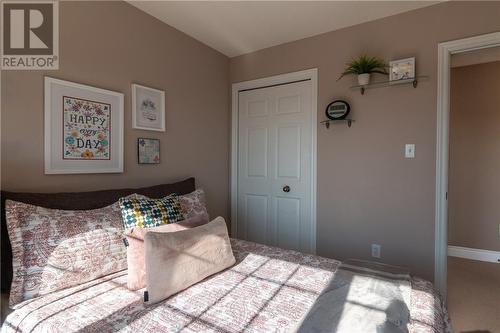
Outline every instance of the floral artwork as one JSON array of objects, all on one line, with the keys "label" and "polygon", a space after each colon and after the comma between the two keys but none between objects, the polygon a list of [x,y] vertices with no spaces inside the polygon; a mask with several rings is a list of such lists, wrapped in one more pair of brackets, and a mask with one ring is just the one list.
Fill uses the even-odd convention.
[{"label": "floral artwork", "polygon": [[82,99],[74,97],[63,96],[63,111],[64,115],[63,120],[63,159],[71,159],[110,160],[110,140],[111,118],[111,105],[104,103]]},{"label": "floral artwork", "polygon": [[158,139],[154,139],[138,138],[138,164],[160,164],[160,142]]},{"label": "floral artwork", "polygon": [[45,174],[79,174],[102,173],[123,173],[124,129],[124,94],[119,92],[95,87],[49,77],[44,77],[44,160]]}]

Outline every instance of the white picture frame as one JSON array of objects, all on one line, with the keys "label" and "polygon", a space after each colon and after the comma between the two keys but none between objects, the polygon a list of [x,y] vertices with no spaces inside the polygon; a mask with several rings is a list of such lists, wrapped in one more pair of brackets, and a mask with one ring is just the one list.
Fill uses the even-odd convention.
[{"label": "white picture frame", "polygon": [[76,174],[99,173],[123,173],[124,129],[124,93],[117,92],[77,83],[49,77],[44,77],[44,84],[44,160],[45,174]]},{"label": "white picture frame", "polygon": [[136,129],[154,131],[165,132],[165,92],[161,90],[136,84],[132,84],[132,128]]},{"label": "white picture frame", "polygon": [[390,61],[389,65],[390,69],[389,74],[390,75],[389,79],[392,83],[396,83],[398,81],[402,81],[411,80],[415,79],[415,73],[416,75],[415,66],[415,57],[411,57],[409,58],[401,59]]}]

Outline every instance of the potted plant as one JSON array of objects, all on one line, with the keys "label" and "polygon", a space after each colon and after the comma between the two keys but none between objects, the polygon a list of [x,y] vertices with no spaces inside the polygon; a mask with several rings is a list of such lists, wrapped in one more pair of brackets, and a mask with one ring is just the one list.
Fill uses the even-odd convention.
[{"label": "potted plant", "polygon": [[387,69],[388,65],[382,60],[375,57],[368,57],[367,55],[363,55],[358,58],[353,60],[347,64],[347,67],[338,79],[339,80],[343,77],[347,75],[351,75],[356,74],[358,79],[358,85],[367,85],[370,81],[370,77],[371,73],[377,73],[385,75],[388,75]]}]

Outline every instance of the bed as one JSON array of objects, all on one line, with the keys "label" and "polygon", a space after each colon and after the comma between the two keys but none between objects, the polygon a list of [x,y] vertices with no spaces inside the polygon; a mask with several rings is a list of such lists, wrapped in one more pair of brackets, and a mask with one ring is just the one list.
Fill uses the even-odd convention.
[{"label": "bed", "polygon": [[[143,290],[129,291],[126,286],[127,270],[102,277],[78,286],[62,290],[21,303],[8,316],[1,327],[1,333],[18,332],[150,332],[291,332],[300,328],[300,324],[339,268],[340,261],[235,239],[230,240],[237,263],[230,268],[212,276],[156,305],[146,306],[143,302]],[[410,319],[409,332],[451,332],[447,312],[431,283],[416,277],[411,277]],[[176,187],[176,191],[182,193],[194,188],[194,179],[190,185],[183,188]],[[161,196],[163,192],[173,192],[171,188],[147,194]],[[106,194],[112,200],[114,195]]]}]

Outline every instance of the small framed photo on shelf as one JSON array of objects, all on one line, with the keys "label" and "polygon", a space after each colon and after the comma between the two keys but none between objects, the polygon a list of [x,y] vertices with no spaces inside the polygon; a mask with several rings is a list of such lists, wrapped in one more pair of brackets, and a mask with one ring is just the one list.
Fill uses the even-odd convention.
[{"label": "small framed photo on shelf", "polygon": [[138,164],[160,164],[160,139],[142,138],[138,138]]},{"label": "small framed photo on shelf", "polygon": [[132,84],[132,127],[138,129],[165,132],[165,91],[143,86],[136,84]]},{"label": "small framed photo on shelf", "polygon": [[390,82],[395,83],[394,81],[399,81],[410,80],[415,78],[415,56],[410,58],[400,59],[398,60],[390,61]]}]

